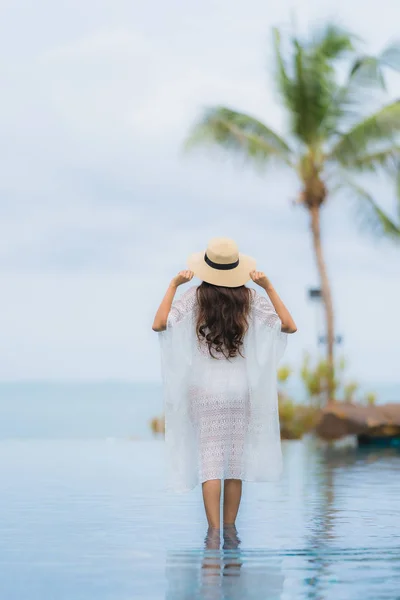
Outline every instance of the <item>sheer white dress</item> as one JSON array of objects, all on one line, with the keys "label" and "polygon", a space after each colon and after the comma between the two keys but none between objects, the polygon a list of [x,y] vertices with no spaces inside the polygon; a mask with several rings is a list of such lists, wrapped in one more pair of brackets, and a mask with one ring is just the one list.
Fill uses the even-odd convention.
[{"label": "sheer white dress", "polygon": [[282,465],[278,410],[276,376],[277,363],[283,354],[286,344],[287,335],[281,332],[281,322],[270,301],[253,290],[248,329],[244,337],[243,356],[237,356],[231,359],[210,357],[207,345],[198,340],[195,329],[197,304],[196,287],[190,287],[172,306],[165,331],[159,333],[161,347],[166,429],[166,442],[168,473],[168,488],[178,492],[190,490],[199,483],[212,479],[236,478],[248,481],[264,481],[276,479],[280,474]]}]

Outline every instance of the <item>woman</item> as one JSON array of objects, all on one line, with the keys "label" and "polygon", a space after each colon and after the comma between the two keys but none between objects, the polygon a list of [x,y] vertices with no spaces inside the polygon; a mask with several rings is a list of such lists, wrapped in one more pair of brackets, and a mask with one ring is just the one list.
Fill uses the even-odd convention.
[{"label": "woman", "polygon": [[[296,325],[268,278],[261,272],[255,270],[255,260],[238,252],[235,242],[226,238],[215,238],[209,242],[206,252],[191,255],[188,260],[189,270],[180,272],[171,282],[154,319],[153,328],[160,336],[165,397],[166,443],[168,458],[170,488],[179,491],[189,490],[201,481],[206,515],[210,529],[220,529],[221,480],[224,480],[223,510],[223,528],[234,527],[241,499],[242,481],[264,481],[278,478],[282,463],[280,443],[276,380],[277,363],[284,351],[287,334],[296,332]],[[203,281],[200,286],[189,288],[178,301],[173,302],[177,287],[191,280],[194,275]],[[251,279],[264,289],[269,299],[244,285]]]}]

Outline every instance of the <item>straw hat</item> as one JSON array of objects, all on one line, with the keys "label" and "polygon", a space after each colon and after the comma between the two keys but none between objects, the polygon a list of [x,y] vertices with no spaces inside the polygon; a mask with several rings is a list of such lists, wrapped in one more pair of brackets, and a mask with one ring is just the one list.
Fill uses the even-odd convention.
[{"label": "straw hat", "polygon": [[190,270],[200,279],[210,284],[227,287],[238,287],[244,285],[250,278],[250,272],[256,268],[256,262],[253,258],[238,252],[238,248],[235,242],[228,238],[214,238],[209,241],[206,251],[201,252],[190,255],[187,262]]}]

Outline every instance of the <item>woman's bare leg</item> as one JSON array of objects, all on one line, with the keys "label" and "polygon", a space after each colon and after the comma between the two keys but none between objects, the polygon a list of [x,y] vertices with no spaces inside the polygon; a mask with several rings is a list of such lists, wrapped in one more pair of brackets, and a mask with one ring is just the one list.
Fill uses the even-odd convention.
[{"label": "woman's bare leg", "polygon": [[239,479],[226,479],[224,482],[224,489],[223,512],[223,521],[224,525],[234,525],[236,520],[240,504],[242,491],[242,481]]},{"label": "woman's bare leg", "polygon": [[221,489],[221,479],[214,479],[203,482],[202,487],[204,505],[208,523],[210,528],[219,529],[220,527],[220,511]]}]

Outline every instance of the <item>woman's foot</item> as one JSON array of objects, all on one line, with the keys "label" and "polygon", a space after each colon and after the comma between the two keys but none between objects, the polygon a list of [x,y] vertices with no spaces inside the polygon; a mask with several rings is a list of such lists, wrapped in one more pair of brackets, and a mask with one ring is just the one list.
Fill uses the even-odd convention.
[{"label": "woman's foot", "polygon": [[238,547],[241,541],[238,535],[235,523],[231,524],[224,524],[223,529],[223,541],[224,539],[223,549],[234,549]]},{"label": "woman's foot", "polygon": [[219,549],[220,547],[220,529],[218,528],[208,527],[207,533],[205,539],[205,548],[208,549]]}]

